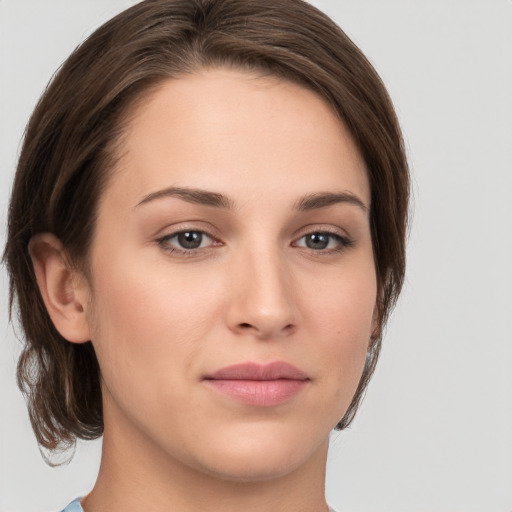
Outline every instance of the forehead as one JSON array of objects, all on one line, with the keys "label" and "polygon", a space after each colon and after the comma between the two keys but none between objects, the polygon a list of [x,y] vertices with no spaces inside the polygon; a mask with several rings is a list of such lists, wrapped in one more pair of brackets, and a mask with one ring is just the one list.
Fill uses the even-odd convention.
[{"label": "forehead", "polygon": [[365,164],[349,132],[331,107],[314,92],[289,81],[242,71],[214,69],[167,80],[139,102],[127,122],[122,142],[121,157],[109,189],[124,188],[123,195],[141,196],[169,186],[184,186],[204,188],[236,196],[279,187],[282,196],[301,195],[315,190],[346,189],[362,198],[369,205],[369,186]]}]

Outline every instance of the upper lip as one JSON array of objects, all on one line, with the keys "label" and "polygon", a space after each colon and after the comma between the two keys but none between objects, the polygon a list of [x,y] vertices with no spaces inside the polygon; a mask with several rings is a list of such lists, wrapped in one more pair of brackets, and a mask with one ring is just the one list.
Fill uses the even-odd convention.
[{"label": "upper lip", "polygon": [[307,374],[293,365],[282,361],[271,362],[273,363],[262,364],[254,362],[249,362],[228,366],[206,376],[206,380],[252,380],[263,381],[283,379],[298,380],[308,380],[309,378]]}]

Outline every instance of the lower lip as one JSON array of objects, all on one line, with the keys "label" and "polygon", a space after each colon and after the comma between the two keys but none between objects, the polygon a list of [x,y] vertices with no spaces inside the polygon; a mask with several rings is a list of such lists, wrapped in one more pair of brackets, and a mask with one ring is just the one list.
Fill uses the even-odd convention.
[{"label": "lower lip", "polygon": [[278,379],[276,380],[206,380],[209,386],[222,393],[228,396],[246,404],[258,406],[271,406],[278,405],[287,401],[297,394],[306,386],[307,380]]}]

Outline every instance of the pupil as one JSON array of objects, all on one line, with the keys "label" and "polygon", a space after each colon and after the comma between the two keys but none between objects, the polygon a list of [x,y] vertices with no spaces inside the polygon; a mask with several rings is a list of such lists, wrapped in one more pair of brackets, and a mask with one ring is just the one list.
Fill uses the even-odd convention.
[{"label": "pupil", "polygon": [[178,235],[178,241],[180,245],[184,248],[189,249],[194,249],[200,247],[202,240],[202,234],[197,232],[183,232]]},{"label": "pupil", "polygon": [[306,244],[308,248],[315,249],[325,249],[328,245],[329,240],[329,236],[324,234],[319,234],[317,233],[309,235],[306,239]]}]

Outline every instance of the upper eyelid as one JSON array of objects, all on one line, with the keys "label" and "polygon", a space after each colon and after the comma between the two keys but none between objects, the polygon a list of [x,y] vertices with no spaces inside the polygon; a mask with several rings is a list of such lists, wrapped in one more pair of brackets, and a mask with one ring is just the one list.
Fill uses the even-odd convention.
[{"label": "upper eyelid", "polygon": [[[326,233],[334,236],[347,237],[349,236],[346,231],[339,228],[319,227],[314,228],[309,226],[296,231],[292,236],[293,239],[299,239],[309,234],[318,233]],[[164,232],[161,236],[157,235],[158,238],[170,238],[184,232],[196,232],[204,234],[215,239],[220,237],[214,234],[209,230],[204,228],[183,226],[183,227],[174,228],[167,233],[165,233],[166,229],[159,231]]]},{"label": "upper eyelid", "polygon": [[158,230],[158,231],[153,238],[160,239],[166,238],[170,238],[177,235],[177,234],[189,231],[202,233],[214,239],[219,239],[220,235],[218,234],[218,230],[213,227],[209,225],[206,227],[204,226],[205,222],[203,221],[194,221],[188,222],[177,223]]},{"label": "upper eyelid", "polygon": [[309,234],[316,233],[326,233],[334,236],[338,236],[342,238],[352,238],[346,230],[336,226],[321,224],[313,224],[304,227],[298,230],[294,234],[294,240],[298,240],[300,238]]}]

